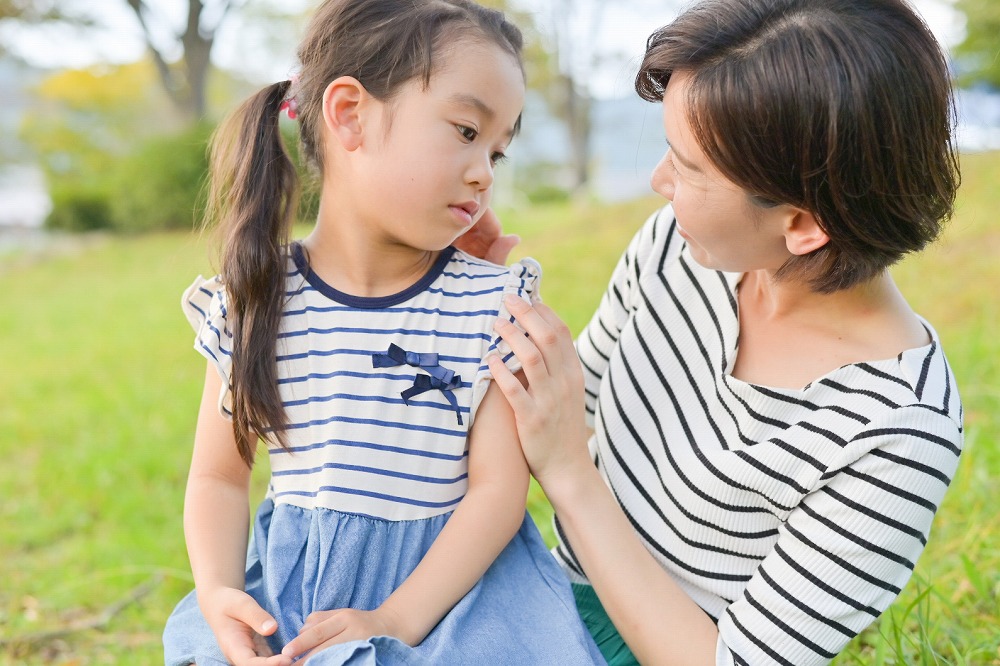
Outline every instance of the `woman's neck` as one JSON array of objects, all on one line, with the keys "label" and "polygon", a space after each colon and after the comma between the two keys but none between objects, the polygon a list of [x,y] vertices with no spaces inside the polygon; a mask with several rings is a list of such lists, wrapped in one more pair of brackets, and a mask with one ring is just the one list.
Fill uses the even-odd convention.
[{"label": "woman's neck", "polygon": [[733,371],[734,376],[745,381],[765,385],[798,388],[839,367],[854,363],[892,358],[904,350],[925,345],[930,341],[928,334],[899,291],[887,272],[862,285],[829,294],[812,292],[803,282],[789,281],[776,282],[765,272],[749,272],[742,277],[738,292],[740,331],[740,348]]}]

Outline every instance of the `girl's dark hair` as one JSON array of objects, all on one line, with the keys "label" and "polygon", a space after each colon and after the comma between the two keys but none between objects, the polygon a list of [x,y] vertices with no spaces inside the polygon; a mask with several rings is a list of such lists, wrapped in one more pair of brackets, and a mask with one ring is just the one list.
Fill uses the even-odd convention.
[{"label": "girl's dark hair", "polygon": [[295,219],[299,190],[296,172],[283,143],[279,129],[279,116],[283,101],[295,96],[302,152],[312,168],[323,174],[321,99],[328,83],[341,76],[353,76],[377,99],[388,103],[407,81],[419,77],[428,86],[436,59],[456,40],[471,39],[496,44],[520,61],[522,33],[500,13],[466,0],[327,0],[317,9],[298,52],[301,67],[296,84],[286,81],[266,87],[243,103],[217,130],[211,141],[211,181],[207,224],[218,223],[223,237],[220,273],[227,292],[227,320],[233,335],[231,386],[233,409],[233,425],[239,454],[251,466],[258,436],[284,447],[286,418],[277,385],[276,342],[285,299],[290,229]]},{"label": "girl's dark hair", "polygon": [[931,32],[904,0],[705,0],[689,8],[676,20],[651,35],[635,88],[646,101],[661,101],[672,72],[691,73],[686,115],[701,149],[721,173],[748,192],[751,202],[761,208],[786,203],[812,212],[831,239],[822,249],[790,259],[777,275],[807,278],[814,292],[829,293],[870,280],[902,257],[934,240],[951,214],[960,178],[952,131],[956,118],[947,61]]}]

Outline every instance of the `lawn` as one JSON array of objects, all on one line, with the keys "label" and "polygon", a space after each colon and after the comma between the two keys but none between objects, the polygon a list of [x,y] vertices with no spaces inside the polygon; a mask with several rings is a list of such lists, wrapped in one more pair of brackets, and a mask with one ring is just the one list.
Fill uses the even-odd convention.
[{"label": "lawn", "polygon": [[[182,497],[204,367],[201,357],[191,350],[192,334],[179,308],[180,293],[198,273],[212,273],[208,239],[191,234],[93,238],[76,250],[0,257],[0,422],[0,622],[0,664],[162,664],[158,632],[173,605],[191,586],[181,527]],[[955,371],[966,408],[966,447],[958,474],[937,517],[930,543],[901,599],[835,663],[840,664],[1000,664],[1000,537],[995,516],[1000,466],[1000,340],[993,329],[1000,320],[1000,228],[995,217],[1000,205],[1000,153],[964,157],[964,182],[957,214],[941,243],[895,268],[897,279],[916,310],[936,325]],[[648,199],[616,205],[556,205],[504,212],[505,223],[525,239],[515,254],[530,253],[544,265],[543,296],[578,331],[590,317],[620,251],[657,202]],[[531,511],[548,535],[549,510],[540,492],[532,491]],[[255,493],[262,494],[266,463],[255,471]]]}]

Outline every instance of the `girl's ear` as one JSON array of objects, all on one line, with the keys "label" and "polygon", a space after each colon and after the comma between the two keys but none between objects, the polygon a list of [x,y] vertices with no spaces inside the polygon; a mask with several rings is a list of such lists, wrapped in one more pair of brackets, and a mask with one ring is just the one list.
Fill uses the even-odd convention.
[{"label": "girl's ear", "polygon": [[330,136],[336,138],[345,150],[352,151],[361,146],[362,134],[362,108],[368,95],[363,85],[354,77],[344,76],[333,80],[324,91],[322,109],[323,119]]},{"label": "girl's ear", "polygon": [[784,235],[787,249],[792,255],[802,256],[820,248],[827,244],[830,240],[828,235],[819,222],[818,218],[811,212],[795,207],[785,222],[784,229]]}]

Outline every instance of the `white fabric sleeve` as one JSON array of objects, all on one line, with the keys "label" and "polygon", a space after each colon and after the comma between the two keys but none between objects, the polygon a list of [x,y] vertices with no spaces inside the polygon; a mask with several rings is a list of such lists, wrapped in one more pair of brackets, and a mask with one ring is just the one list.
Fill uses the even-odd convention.
[{"label": "white fabric sleeve", "polygon": [[920,404],[898,408],[882,422],[873,423],[844,446],[843,463],[820,473],[817,488],[787,515],[771,553],[764,559],[739,598],[720,616],[717,664],[792,664],[799,666],[826,664],[891,605],[911,576],[917,559],[926,545],[933,518],[957,467],[962,439],[958,424],[946,415]]},{"label": "white fabric sleeve", "polygon": [[225,290],[218,276],[206,279],[199,275],[192,285],[184,292],[181,301],[182,308],[195,333],[194,348],[214,366],[223,382],[218,402],[220,413],[227,419],[232,419],[232,396],[230,388],[231,381],[233,337],[227,323],[227,302]]},{"label": "white fabric sleeve", "polygon": [[[500,298],[498,306],[498,318],[504,318],[520,327],[503,302],[505,296],[512,294],[530,303],[540,299],[539,291],[542,271],[538,262],[531,258],[525,258],[510,266]],[[482,360],[473,384],[473,397],[470,409],[469,425],[471,429],[478,408],[492,379],[492,375],[486,362],[486,358],[491,355],[498,355],[513,373],[521,371],[521,363],[510,349],[509,345],[498,335],[491,328],[489,332],[491,338],[485,348]]]}]

